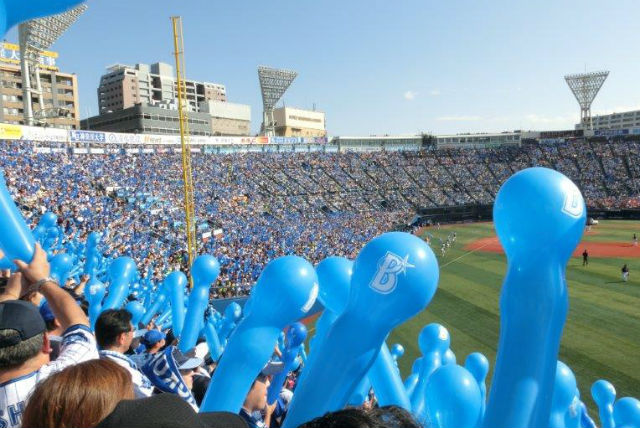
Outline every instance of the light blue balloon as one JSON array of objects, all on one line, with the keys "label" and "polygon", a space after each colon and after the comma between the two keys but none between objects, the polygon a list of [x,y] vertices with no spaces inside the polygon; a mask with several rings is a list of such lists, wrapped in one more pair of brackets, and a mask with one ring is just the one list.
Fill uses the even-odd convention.
[{"label": "light blue balloon", "polygon": [[402,357],[404,355],[405,351],[404,347],[400,344],[396,343],[398,344],[394,344],[390,350],[393,361],[397,364],[398,359]]},{"label": "light blue balloon", "polygon": [[486,408],[486,380],[489,370],[489,360],[481,353],[475,352],[468,355],[465,361],[465,368],[472,374],[480,389],[482,402],[481,410],[478,422],[475,426],[480,426],[482,422]]},{"label": "light blue balloon", "polygon": [[307,316],[317,297],[318,291],[317,277],[312,265],[302,258],[295,256],[284,256],[276,259],[267,264],[260,276],[252,292],[252,298],[255,302],[250,312],[241,320],[229,341],[213,376],[200,408],[200,412],[223,411],[238,413],[254,380],[271,356],[279,334],[286,326]]},{"label": "light blue balloon", "polygon": [[421,330],[418,340],[418,345],[422,353],[422,357],[419,372],[419,379],[410,398],[412,412],[419,421],[425,421],[427,414],[426,389],[429,378],[442,364],[442,358],[445,352],[449,349],[450,343],[450,336],[448,330],[443,326],[437,323],[430,323]]},{"label": "light blue balloon", "polygon": [[154,300],[151,306],[145,313],[145,314],[141,320],[142,325],[147,325],[158,312],[163,309],[167,301],[167,290],[163,282],[159,286]]},{"label": "light blue balloon", "polygon": [[412,410],[409,396],[407,394],[395,361],[385,342],[383,343],[368,373],[368,377],[375,392],[380,406],[387,406],[392,405],[400,407],[408,411]]},{"label": "light blue balloon", "polygon": [[568,366],[560,361],[558,361],[554,385],[549,422],[547,426],[551,428],[566,428],[565,423],[565,416],[574,399],[575,393],[577,386],[575,376]]},{"label": "light blue balloon", "polygon": [[68,275],[71,270],[73,266],[72,257],[65,253],[61,253],[54,256],[50,261],[50,276],[57,281],[59,284],[63,285],[67,282]]},{"label": "light blue balloon", "polygon": [[204,327],[204,332],[207,343],[211,357],[213,361],[217,362],[222,354],[223,350],[217,332],[213,323],[212,317],[207,317]]},{"label": "light blue balloon", "polygon": [[[582,412],[582,407],[584,403],[580,400],[580,395],[579,390],[576,386],[573,396],[572,400],[567,410],[564,415],[564,424],[566,428],[581,428],[582,424],[583,417]],[[554,391],[554,397],[556,392]],[[553,409],[552,414],[553,416]]]},{"label": "light blue balloon", "polygon": [[184,309],[184,297],[187,284],[187,278],[185,274],[179,271],[174,271],[169,274],[165,280],[165,286],[167,289],[167,294],[171,304],[172,324],[172,329],[175,336],[179,338],[183,327],[185,314]]},{"label": "light blue balloon", "polygon": [[144,314],[145,310],[143,304],[136,300],[130,302],[126,304],[125,309],[133,316],[131,321],[135,329],[138,329],[138,324],[140,320]]},{"label": "light blue balloon", "polygon": [[8,259],[5,257],[1,258],[0,259],[0,270],[12,269],[10,270],[12,270],[16,268],[14,264]]},{"label": "light blue balloon", "polygon": [[454,352],[449,348],[445,352],[442,357],[442,364],[444,365],[451,364],[455,364],[457,363],[457,359]]},{"label": "light blue balloon", "polygon": [[236,302],[230,302],[225,309],[225,315],[222,321],[219,333],[218,334],[220,339],[222,343],[226,343],[229,337],[236,327],[236,323],[242,318],[242,309],[240,305]]},{"label": "light blue balloon", "polygon": [[442,365],[429,377],[426,390],[427,411],[425,425],[434,428],[450,428],[473,427],[479,417],[482,403],[480,390],[473,376],[464,368],[455,364]]},{"label": "light blue balloon", "polygon": [[545,168],[529,168],[514,174],[503,184],[496,197],[493,215],[496,231],[507,257],[507,272],[502,289],[500,302],[501,322],[497,359],[483,426],[490,428],[539,427],[548,424],[560,340],[568,309],[568,295],[565,275],[566,265],[582,236],[585,223],[586,209],[581,193],[574,183],[561,173]]},{"label": "light blue balloon", "polygon": [[39,221],[32,233],[35,240],[40,242],[42,244],[45,237],[46,237],[48,229],[56,226],[57,222],[57,216],[51,212],[47,212],[41,216]]},{"label": "light blue balloon", "polygon": [[155,321],[156,326],[158,326],[165,323],[165,322],[171,318],[172,314],[172,307],[168,306],[164,312],[160,315],[159,315]]},{"label": "light blue balloon", "polygon": [[287,334],[286,345],[282,355],[282,362],[285,364],[283,370],[276,374],[272,380],[268,390],[267,401],[268,404],[273,404],[277,399],[286,380],[288,373],[292,371],[301,346],[306,338],[307,334],[307,328],[301,322],[296,322],[289,327]]},{"label": "light blue balloon", "polygon": [[211,286],[216,280],[220,272],[220,266],[218,260],[214,257],[210,255],[201,255],[196,258],[191,269],[191,273],[193,280],[193,288],[189,296],[187,313],[185,317],[184,325],[178,346],[181,352],[185,353],[194,347],[198,338],[205,311],[209,301],[209,294]]},{"label": "light blue balloon", "polygon": [[354,390],[351,394],[347,402],[348,406],[362,406],[367,399],[372,386],[369,376],[366,374],[359,382]]},{"label": "light blue balloon", "polygon": [[437,260],[428,245],[421,239],[408,233],[392,232],[378,236],[364,246],[354,264],[348,305],[338,319],[333,323],[322,344],[312,351],[317,354],[304,369],[306,376],[303,383],[298,383],[283,428],[292,428],[327,412],[342,408],[357,385],[373,364],[387,336],[392,329],[424,309],[430,301],[436,291],[438,278]]},{"label": "light blue balloon", "polygon": [[616,428],[640,428],[640,402],[638,399],[630,397],[623,397],[615,402],[613,414]]},{"label": "light blue balloon", "polygon": [[0,34],[4,35],[12,27],[24,21],[55,14],[61,13],[78,5],[84,0],[30,0],[28,3],[23,0],[4,0],[0,8]]},{"label": "light blue balloon", "polygon": [[616,396],[616,391],[613,385],[607,381],[601,379],[593,383],[591,390],[591,394],[594,401],[597,405],[599,409],[599,414],[600,424],[602,428],[615,428],[615,423],[613,417],[613,407]]},{"label": "light blue balloon", "polygon": [[[0,250],[2,250],[6,258],[11,261],[18,259],[28,263],[32,260],[35,249],[35,241],[30,230],[18,208],[16,206],[8,190],[2,169],[0,171],[0,232]],[[1,15],[0,17],[0,31],[3,21]],[[2,13],[2,8],[0,4],[0,13]],[[26,2],[22,7],[23,8],[27,6]]]},{"label": "light blue balloon", "polygon": [[103,310],[120,308],[123,304],[129,293],[129,286],[137,271],[135,263],[130,257],[119,257],[111,263],[108,270],[109,274],[109,283],[108,294],[103,303]]},{"label": "light blue balloon", "polygon": [[418,373],[411,373],[405,380],[404,385],[407,395],[410,399],[412,395],[419,380],[419,376]]},{"label": "light blue balloon", "polygon": [[91,277],[85,288],[85,295],[89,306],[88,310],[90,322],[92,330],[98,317],[102,311],[102,302],[106,292],[106,288],[103,283],[98,280],[94,277]]},{"label": "light blue balloon", "polygon": [[[318,279],[319,288],[318,299],[324,307],[322,314],[317,321],[315,327],[316,327],[315,334],[310,342],[311,351],[308,358],[303,358],[303,362],[305,367],[311,364],[317,354],[313,350],[321,347],[325,337],[331,326],[343,311],[348,302],[351,284],[350,284],[353,267],[353,261],[345,258],[332,256],[321,261],[315,268]],[[298,379],[298,384],[304,383],[307,376],[308,370],[303,370]],[[300,355],[304,355],[303,351]]]}]

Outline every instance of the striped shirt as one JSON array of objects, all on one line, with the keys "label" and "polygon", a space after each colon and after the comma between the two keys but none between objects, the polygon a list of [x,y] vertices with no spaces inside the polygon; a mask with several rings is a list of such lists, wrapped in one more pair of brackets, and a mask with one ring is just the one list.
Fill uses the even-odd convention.
[{"label": "striped shirt", "polygon": [[119,352],[103,350],[100,353],[100,357],[104,359],[108,359],[124,367],[130,374],[134,388],[135,398],[143,398],[151,396],[154,388],[153,385],[146,375],[141,372],[136,364],[127,356]]},{"label": "striped shirt", "polygon": [[37,384],[51,375],[70,366],[99,357],[95,338],[88,326],[80,325],[75,325],[68,328],[63,335],[58,358],[43,366],[36,371],[10,380],[0,385],[0,428],[9,428],[20,427],[22,417],[27,401]]}]

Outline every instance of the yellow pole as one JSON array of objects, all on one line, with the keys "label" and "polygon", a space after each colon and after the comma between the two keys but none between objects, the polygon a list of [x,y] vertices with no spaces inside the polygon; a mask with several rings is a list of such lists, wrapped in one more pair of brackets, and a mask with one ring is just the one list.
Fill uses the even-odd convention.
[{"label": "yellow pole", "polygon": [[[195,213],[193,189],[193,182],[190,158],[188,119],[186,116],[185,105],[185,91],[183,75],[184,63],[184,45],[182,33],[182,22],[179,16],[171,17],[173,29],[175,54],[178,109],[181,145],[182,151],[182,164],[184,188],[184,197],[185,225],[187,237],[187,249],[188,255],[189,269],[192,265],[195,257],[196,249],[195,227],[193,223],[195,222]],[[192,286],[192,280],[189,274],[190,282],[190,286]]]}]

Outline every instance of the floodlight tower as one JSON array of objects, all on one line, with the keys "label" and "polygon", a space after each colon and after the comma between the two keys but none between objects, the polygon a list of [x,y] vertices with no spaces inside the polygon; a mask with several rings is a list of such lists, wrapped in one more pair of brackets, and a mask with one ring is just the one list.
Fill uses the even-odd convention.
[{"label": "floodlight tower", "polygon": [[578,102],[581,109],[581,122],[583,129],[588,130],[592,129],[591,106],[592,103],[607,77],[610,71],[598,71],[600,72],[583,73],[564,76],[566,81]]},{"label": "floodlight tower", "polygon": [[[45,112],[39,69],[39,60],[41,52],[48,49],[88,8],[85,3],[64,13],[28,21],[19,25],[19,42],[20,48],[24,114],[25,124],[34,125],[34,116],[39,117],[40,121],[45,121],[51,114]],[[32,104],[32,94],[37,94],[39,102],[39,111],[34,115]]]},{"label": "floodlight tower", "polygon": [[288,70],[276,69],[264,66],[258,66],[258,73],[262,96],[263,104],[263,121],[261,131],[262,135],[271,136],[275,135],[275,123],[273,117],[273,111],[276,104],[289,87],[298,74],[297,72]]}]

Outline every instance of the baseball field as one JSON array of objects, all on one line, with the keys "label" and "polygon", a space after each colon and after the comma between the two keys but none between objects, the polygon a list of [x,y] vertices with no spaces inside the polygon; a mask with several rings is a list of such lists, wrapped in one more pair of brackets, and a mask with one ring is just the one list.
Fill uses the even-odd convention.
[{"label": "baseball field", "polygon": [[[590,386],[598,379],[608,379],[615,387],[619,396],[640,396],[640,246],[633,246],[632,239],[634,232],[640,236],[640,222],[626,221],[602,221],[585,234],[566,271],[570,297],[570,308],[561,343],[560,359],[571,367],[576,376],[583,400],[589,408],[592,416],[598,415],[590,394]],[[426,310],[394,331],[386,342],[390,345],[400,342],[406,350],[399,363],[404,378],[410,373],[412,362],[421,355],[417,345],[418,334],[424,325],[434,322],[440,323],[450,331],[451,347],[461,366],[469,352],[480,351],[489,359],[492,369],[495,361],[500,326],[499,307],[499,295],[506,268],[506,261],[495,235],[492,222],[443,226],[439,229],[432,227],[421,230],[419,235],[429,239],[440,266],[440,279],[437,292]],[[442,257],[440,240],[445,241],[454,230],[457,236],[455,241]],[[621,268],[626,263],[630,271],[628,283],[622,280]],[[590,254],[588,266],[583,266],[582,253],[585,247]],[[488,377],[487,388],[493,373],[491,369]]]}]

